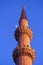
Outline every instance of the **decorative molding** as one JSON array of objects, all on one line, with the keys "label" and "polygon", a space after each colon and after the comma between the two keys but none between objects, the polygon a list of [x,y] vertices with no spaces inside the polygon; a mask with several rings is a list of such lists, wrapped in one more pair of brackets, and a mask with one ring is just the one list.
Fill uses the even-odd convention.
[{"label": "decorative molding", "polygon": [[14,49],[13,54],[13,58],[16,63],[16,59],[20,56],[27,56],[31,58],[33,63],[34,59],[35,59],[35,53],[33,48],[29,47],[26,47],[18,46]]},{"label": "decorative molding", "polygon": [[15,32],[14,34],[17,41],[18,41],[18,37],[20,37],[20,35],[25,34],[27,34],[29,37],[31,41],[33,35],[32,31],[30,27],[18,27]]}]

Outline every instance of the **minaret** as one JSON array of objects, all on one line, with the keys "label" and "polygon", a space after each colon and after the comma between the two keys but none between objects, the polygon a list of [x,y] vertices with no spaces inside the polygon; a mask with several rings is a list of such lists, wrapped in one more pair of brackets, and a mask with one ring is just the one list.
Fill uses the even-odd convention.
[{"label": "minaret", "polygon": [[35,52],[33,48],[31,47],[30,42],[32,39],[33,34],[31,29],[28,25],[28,20],[25,13],[24,8],[25,7],[22,7],[22,11],[21,16],[19,22],[19,26],[14,33],[15,38],[18,43],[18,46],[14,49],[13,54],[13,59],[16,64],[17,65],[32,65],[34,61],[35,57]]}]

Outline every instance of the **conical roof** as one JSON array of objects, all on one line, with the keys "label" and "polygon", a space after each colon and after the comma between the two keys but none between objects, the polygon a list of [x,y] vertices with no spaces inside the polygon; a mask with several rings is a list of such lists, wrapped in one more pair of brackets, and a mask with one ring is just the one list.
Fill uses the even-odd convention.
[{"label": "conical roof", "polygon": [[22,11],[21,16],[19,22],[19,24],[22,19],[27,19],[26,14],[24,8],[24,6],[22,6]]}]

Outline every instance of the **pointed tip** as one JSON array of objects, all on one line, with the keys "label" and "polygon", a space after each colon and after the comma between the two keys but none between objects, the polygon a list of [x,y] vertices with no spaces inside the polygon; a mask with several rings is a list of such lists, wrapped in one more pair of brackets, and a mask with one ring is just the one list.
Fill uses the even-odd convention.
[{"label": "pointed tip", "polygon": [[22,5],[22,12],[21,16],[26,16],[26,14],[24,9],[24,5]]},{"label": "pointed tip", "polygon": [[24,5],[22,5],[22,11],[24,9]]},{"label": "pointed tip", "polygon": [[20,19],[20,21],[23,19],[27,19],[26,14],[24,9],[24,5],[22,5],[22,11]]},{"label": "pointed tip", "polygon": [[24,9],[24,5],[22,5],[22,16],[26,16],[25,10]]}]

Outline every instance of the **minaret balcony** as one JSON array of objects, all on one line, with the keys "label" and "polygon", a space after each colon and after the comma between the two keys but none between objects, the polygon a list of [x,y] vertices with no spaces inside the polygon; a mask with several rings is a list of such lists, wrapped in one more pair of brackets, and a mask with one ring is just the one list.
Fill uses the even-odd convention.
[{"label": "minaret balcony", "polygon": [[14,34],[17,41],[18,41],[18,37],[19,37],[23,34],[29,35],[28,36],[30,39],[31,40],[33,35],[32,31],[30,27],[18,27],[15,32]]}]

